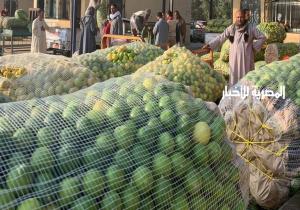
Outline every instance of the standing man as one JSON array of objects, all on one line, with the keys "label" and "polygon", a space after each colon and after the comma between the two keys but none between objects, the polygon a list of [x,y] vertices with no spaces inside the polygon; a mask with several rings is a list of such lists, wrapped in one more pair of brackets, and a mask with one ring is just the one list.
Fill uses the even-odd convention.
[{"label": "standing man", "polygon": [[111,9],[111,13],[109,17],[110,21],[110,34],[122,35],[123,33],[123,27],[121,13],[118,11],[117,6],[116,4],[111,4],[110,9]]},{"label": "standing man", "polygon": [[168,36],[169,28],[168,24],[163,18],[163,14],[162,12],[158,12],[157,15],[157,20],[158,20],[155,25],[153,31],[153,33],[155,37],[155,45],[160,47],[165,50],[167,49],[168,41]]},{"label": "standing man", "polygon": [[44,20],[44,11],[41,9],[39,9],[38,14],[37,12],[38,16],[33,22],[32,25],[32,38],[31,49],[31,53],[46,53],[47,48],[46,39],[46,30],[50,30],[49,26],[48,26]]},{"label": "standing man", "polygon": [[245,20],[248,24],[248,25],[252,27],[256,27],[255,18],[252,14],[251,10],[247,9],[244,10],[245,14]]},{"label": "standing man", "polygon": [[80,41],[79,54],[90,53],[95,51],[96,49],[96,36],[98,31],[95,18],[95,8],[93,7],[89,7],[86,14],[85,15],[81,20],[80,24],[81,26],[81,36]]},{"label": "standing man", "polygon": [[235,13],[235,23],[230,26],[226,28],[224,32],[206,45],[202,48],[208,48],[215,49],[220,46],[228,39],[230,40],[229,67],[230,65],[230,78],[229,85],[232,86],[235,84],[251,70],[254,69],[254,51],[259,51],[267,38],[255,27],[252,27],[248,25],[245,19],[245,12],[242,10],[240,10]]},{"label": "standing man", "polygon": [[174,20],[173,16],[173,12],[172,11],[168,11],[166,14],[167,20],[168,25],[169,25],[168,42],[168,48],[170,48],[176,44],[176,30],[177,22],[178,21]]},{"label": "standing man", "polygon": [[143,29],[145,25],[145,23],[149,18],[151,14],[151,10],[149,9],[144,10],[146,11],[139,11],[135,13],[131,16],[130,21],[131,31],[134,36],[141,35]]},{"label": "standing man", "polygon": [[246,22],[250,22],[251,20],[251,11],[248,9],[244,9],[245,15],[245,20]]},{"label": "standing man", "polygon": [[176,10],[175,13],[175,18],[177,22],[176,27],[176,43],[181,46],[183,46],[185,44],[186,30],[186,23],[185,21],[180,14],[178,10]]}]

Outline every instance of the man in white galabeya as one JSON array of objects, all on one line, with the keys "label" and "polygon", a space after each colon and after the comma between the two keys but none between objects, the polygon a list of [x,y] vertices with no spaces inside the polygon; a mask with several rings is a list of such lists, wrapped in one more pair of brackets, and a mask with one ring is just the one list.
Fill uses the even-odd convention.
[{"label": "man in white galabeya", "polygon": [[38,17],[33,21],[32,26],[32,38],[31,49],[31,53],[46,53],[47,48],[46,37],[46,30],[50,30],[49,26],[46,23],[44,19],[44,12],[41,8],[38,12]]},{"label": "man in white galabeya", "polygon": [[242,10],[238,10],[235,14],[235,23],[226,28],[224,32],[213,40],[204,46],[203,49],[208,48],[215,49],[222,45],[228,38],[230,41],[229,65],[230,67],[230,78],[229,85],[232,86],[235,84],[250,71],[254,69],[254,52],[259,51],[265,42],[266,38],[264,34],[259,31],[256,27],[249,25],[245,19],[245,12]]}]

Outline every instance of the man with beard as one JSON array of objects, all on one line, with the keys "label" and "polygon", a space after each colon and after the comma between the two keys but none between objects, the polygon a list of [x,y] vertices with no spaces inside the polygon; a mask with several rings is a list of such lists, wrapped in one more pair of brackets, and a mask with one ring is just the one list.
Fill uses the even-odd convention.
[{"label": "man with beard", "polygon": [[235,14],[235,23],[226,28],[224,32],[213,40],[211,41],[202,48],[207,49],[215,49],[222,45],[228,38],[230,41],[229,63],[230,69],[230,78],[229,85],[232,86],[238,82],[242,78],[251,70],[254,69],[254,55],[255,51],[259,51],[263,45],[266,39],[265,35],[259,31],[256,27],[249,25],[245,19],[245,10],[238,10]]}]

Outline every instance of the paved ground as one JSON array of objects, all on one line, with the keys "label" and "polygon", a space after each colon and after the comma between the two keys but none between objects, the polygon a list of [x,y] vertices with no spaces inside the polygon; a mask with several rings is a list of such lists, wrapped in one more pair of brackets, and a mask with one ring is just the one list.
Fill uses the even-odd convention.
[{"label": "paved ground", "polygon": [[[205,44],[206,42],[207,43],[215,38],[220,34],[218,33],[206,33],[205,36]],[[196,43],[190,43],[190,45],[186,47],[189,48],[187,49],[193,50],[201,48],[204,44],[204,43],[198,42]]]},{"label": "paved ground", "polygon": [[280,208],[279,210],[299,210],[300,208],[300,193],[299,193],[295,195]]},{"label": "paved ground", "polygon": [[[14,50],[13,54],[18,54],[28,52],[30,51],[31,39],[24,39],[22,40],[17,40],[13,42],[14,44],[13,50]],[[9,41],[5,41],[4,54],[4,55],[11,54],[11,42]],[[1,45],[0,47],[2,47],[2,42],[1,40]]]}]

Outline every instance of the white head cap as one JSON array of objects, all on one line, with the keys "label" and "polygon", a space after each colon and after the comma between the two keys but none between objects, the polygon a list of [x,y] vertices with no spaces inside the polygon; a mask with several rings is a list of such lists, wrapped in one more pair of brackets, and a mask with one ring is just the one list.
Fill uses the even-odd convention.
[{"label": "white head cap", "polygon": [[277,20],[280,21],[281,21],[282,15],[281,13],[278,13]]}]

